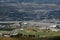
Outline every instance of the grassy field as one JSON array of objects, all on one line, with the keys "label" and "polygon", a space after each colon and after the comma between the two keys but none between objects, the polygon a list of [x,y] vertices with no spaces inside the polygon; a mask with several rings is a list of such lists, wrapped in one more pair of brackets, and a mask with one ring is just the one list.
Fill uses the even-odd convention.
[{"label": "grassy field", "polygon": [[18,33],[20,34],[27,35],[35,35],[35,37],[24,36],[18,35],[20,36],[8,37],[0,37],[0,40],[60,40],[60,32],[53,32],[50,30],[42,30],[34,28],[29,28],[25,29],[27,28],[21,28],[24,30],[20,30],[20,28]]},{"label": "grassy field", "polygon": [[35,35],[37,37],[47,37],[56,36],[60,36],[60,32],[54,32],[50,30],[45,30],[33,29],[23,29],[25,30],[20,30],[19,33],[25,35]]},{"label": "grassy field", "polygon": [[20,36],[18,37],[0,37],[0,40],[60,40],[60,36],[51,37],[47,37],[37,38],[27,37],[23,37],[25,36],[21,37]]}]

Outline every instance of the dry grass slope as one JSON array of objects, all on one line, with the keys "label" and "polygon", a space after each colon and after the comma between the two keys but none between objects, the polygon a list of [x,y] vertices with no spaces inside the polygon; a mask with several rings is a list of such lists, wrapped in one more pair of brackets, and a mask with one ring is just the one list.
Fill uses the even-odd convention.
[{"label": "dry grass slope", "polygon": [[25,37],[0,37],[0,40],[60,40],[60,36],[56,37],[50,37],[52,38],[48,37],[42,38],[37,38]]}]

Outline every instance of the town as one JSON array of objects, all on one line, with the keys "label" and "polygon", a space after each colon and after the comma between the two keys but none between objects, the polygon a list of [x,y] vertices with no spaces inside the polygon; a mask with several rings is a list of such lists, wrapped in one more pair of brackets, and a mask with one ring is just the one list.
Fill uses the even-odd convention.
[{"label": "town", "polygon": [[0,40],[60,40],[60,0],[0,0]]},{"label": "town", "polygon": [[[15,36],[19,34],[21,35],[21,34],[27,35],[28,33],[28,35],[32,35],[33,33],[35,36],[34,31],[36,33],[42,31],[47,32],[45,31],[50,32],[50,31],[53,32],[59,32],[60,30],[60,24],[57,23],[59,22],[53,23],[40,22],[42,21],[38,22],[32,21],[0,21],[0,36],[10,37],[11,36]],[[24,34],[24,30],[27,31],[27,34],[25,32],[25,34]],[[33,31],[32,34],[29,34],[31,32],[29,31]]]}]

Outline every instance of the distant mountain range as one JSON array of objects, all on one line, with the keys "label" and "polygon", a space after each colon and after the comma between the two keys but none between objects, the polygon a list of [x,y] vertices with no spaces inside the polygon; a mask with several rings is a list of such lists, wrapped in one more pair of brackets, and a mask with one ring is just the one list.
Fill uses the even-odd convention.
[{"label": "distant mountain range", "polygon": [[0,2],[26,2],[37,3],[53,3],[60,4],[60,0],[0,0]]}]

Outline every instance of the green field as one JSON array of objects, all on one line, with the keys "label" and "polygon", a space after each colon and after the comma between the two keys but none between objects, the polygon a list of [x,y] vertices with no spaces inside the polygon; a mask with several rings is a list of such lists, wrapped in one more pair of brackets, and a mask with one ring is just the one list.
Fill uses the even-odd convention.
[{"label": "green field", "polygon": [[[10,37],[3,37],[5,36],[0,37],[0,40],[60,40],[60,32],[53,32],[50,30],[41,30],[34,28],[30,29],[30,28],[25,29],[27,28],[21,28],[25,30],[21,30],[19,29],[18,33],[20,34],[27,35],[25,36],[20,36],[22,35]],[[29,37],[29,35],[35,35],[35,37]]]},{"label": "green field", "polygon": [[54,32],[50,30],[45,30],[33,29],[26,29],[22,30],[19,30],[19,33],[25,35],[35,35],[37,37],[47,37],[56,36],[60,36],[60,32]]}]

